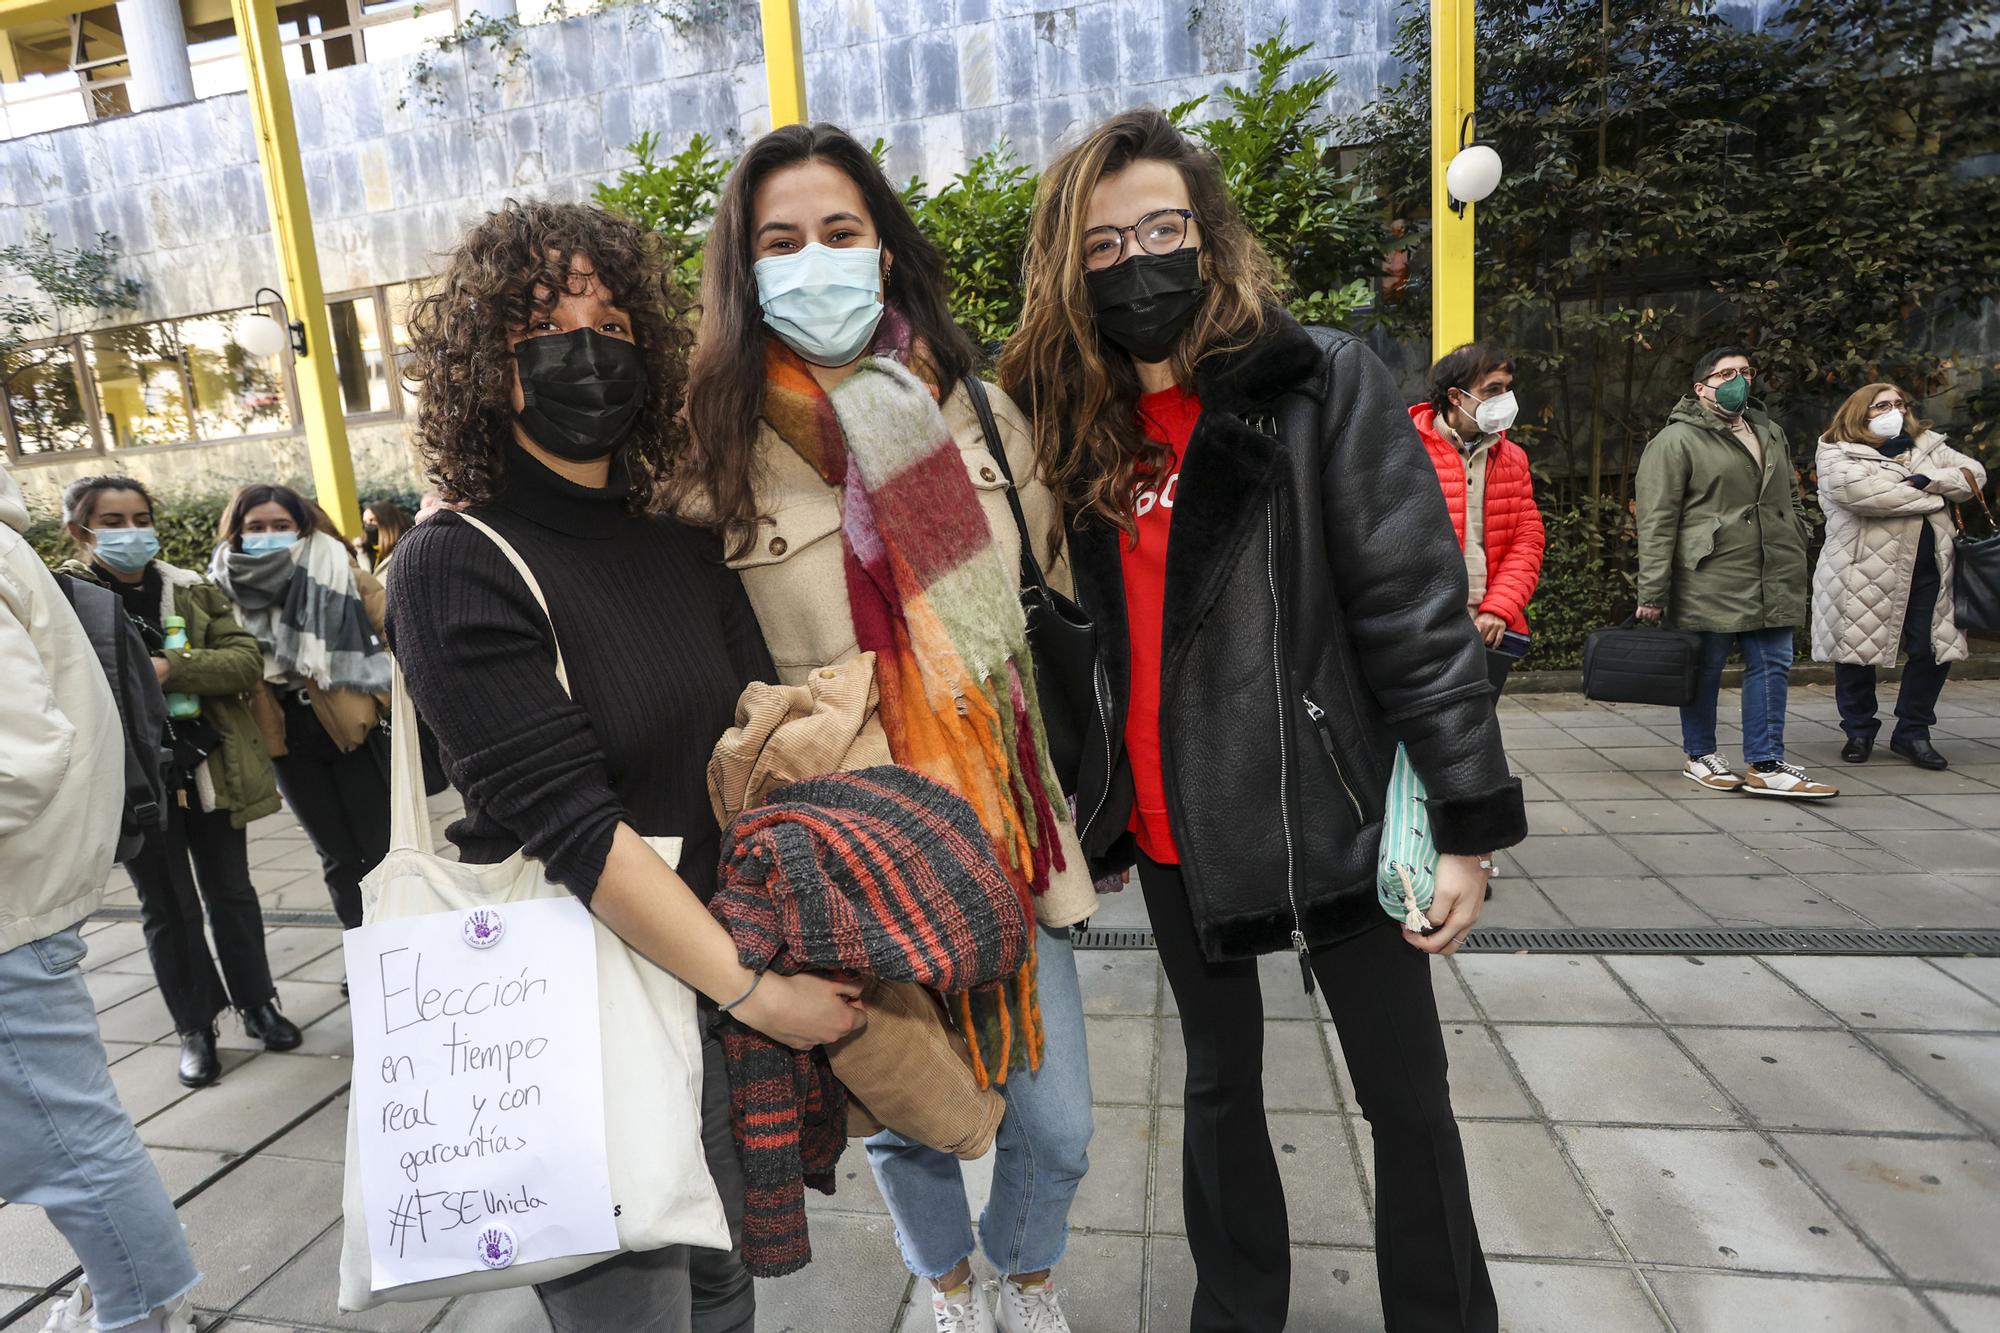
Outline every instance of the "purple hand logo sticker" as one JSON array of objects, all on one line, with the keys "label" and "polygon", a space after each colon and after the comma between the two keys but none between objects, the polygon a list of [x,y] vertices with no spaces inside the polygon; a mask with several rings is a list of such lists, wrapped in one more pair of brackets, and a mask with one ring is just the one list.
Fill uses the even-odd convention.
[{"label": "purple hand logo sticker", "polygon": [[481,1230],[477,1239],[479,1260],[489,1269],[504,1269],[513,1263],[517,1254],[517,1241],[510,1228],[500,1224],[492,1224]]},{"label": "purple hand logo sticker", "polygon": [[477,949],[488,949],[499,943],[505,934],[505,921],[497,910],[489,908],[477,908],[466,912],[462,926],[462,936],[466,944]]}]

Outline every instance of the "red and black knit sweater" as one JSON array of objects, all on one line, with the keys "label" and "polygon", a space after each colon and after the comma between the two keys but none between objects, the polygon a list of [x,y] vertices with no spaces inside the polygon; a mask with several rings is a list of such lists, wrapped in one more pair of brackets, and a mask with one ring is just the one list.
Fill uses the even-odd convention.
[{"label": "red and black knit sweater", "polygon": [[[778,789],[768,803],[737,817],[724,836],[719,888],[709,907],[735,940],[741,961],[752,970],[845,972],[919,984],[950,994],[988,987],[1017,972],[1026,956],[1029,924],[1019,900],[971,806],[955,793],[911,769],[888,766],[812,779]],[[732,1122],[746,1177],[743,1253],[755,1276],[777,1276],[802,1268],[812,1259],[802,1188],[834,1192],[834,1165],[846,1144],[846,1092],[833,1076],[824,1048],[798,1053],[733,1020],[720,1031],[730,1074]]]}]

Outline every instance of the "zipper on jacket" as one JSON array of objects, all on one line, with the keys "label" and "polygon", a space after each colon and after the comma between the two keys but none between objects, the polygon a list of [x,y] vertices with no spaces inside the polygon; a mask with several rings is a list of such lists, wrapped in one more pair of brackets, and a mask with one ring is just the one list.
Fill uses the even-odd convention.
[{"label": "zipper on jacket", "polygon": [[1361,805],[1346,777],[1335,749],[1329,729],[1324,722],[1325,710],[1318,705],[1309,694],[1302,693],[1301,697],[1308,715],[1317,730],[1323,746],[1356,819],[1358,828],[1367,825]]},{"label": "zipper on jacket", "polygon": [[1281,601],[1276,574],[1276,498],[1267,499],[1267,578],[1273,609],[1272,653],[1274,664],[1274,689],[1277,706],[1280,794],[1279,807],[1286,855],[1286,892],[1293,923],[1291,939],[1301,970],[1305,993],[1311,995],[1314,989],[1308,946],[1303,930],[1295,892],[1295,852],[1289,814],[1289,752],[1285,714],[1287,692],[1282,649]]},{"label": "zipper on jacket", "polygon": [[1090,815],[1077,825],[1079,845],[1084,845],[1097,819],[1101,814],[1112,784],[1113,743],[1110,732],[1110,715],[1104,695],[1103,683],[1104,673],[1100,665],[1093,663],[1092,676],[1094,703],[1104,737],[1105,773],[1098,800]]}]

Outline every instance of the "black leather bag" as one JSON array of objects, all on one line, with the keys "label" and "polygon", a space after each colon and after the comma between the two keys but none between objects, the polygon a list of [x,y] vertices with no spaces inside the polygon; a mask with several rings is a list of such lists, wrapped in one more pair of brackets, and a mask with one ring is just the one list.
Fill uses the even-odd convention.
[{"label": "black leather bag", "polygon": [[1066,796],[1074,796],[1085,772],[1101,765],[1108,769],[1112,753],[1108,731],[1108,684],[1098,653],[1095,623],[1075,601],[1050,587],[1035,555],[1035,549],[984,384],[974,375],[963,381],[978,416],[990,452],[1009,484],[1008,497],[1020,535],[1022,554],[1021,595],[1050,760]]},{"label": "black leather bag", "polygon": [[1585,696],[1591,700],[1679,707],[1688,704],[1694,697],[1700,661],[1700,636],[1668,627],[1638,628],[1636,618],[1628,618],[1622,625],[1593,632],[1586,640],[1583,665],[1583,683]]},{"label": "black leather bag", "polygon": [[1982,493],[1974,491],[1980,506],[1986,514],[1992,534],[1982,539],[1966,535],[1962,512],[1954,510],[1959,532],[1954,547],[1953,590],[1955,624],[1965,633],[1982,637],[2000,637],[2000,525]]}]

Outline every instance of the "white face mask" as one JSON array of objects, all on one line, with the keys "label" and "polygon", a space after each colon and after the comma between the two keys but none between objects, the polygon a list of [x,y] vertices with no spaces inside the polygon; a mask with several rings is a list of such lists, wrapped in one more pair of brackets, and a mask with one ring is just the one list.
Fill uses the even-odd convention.
[{"label": "white face mask", "polygon": [[804,359],[818,365],[831,367],[849,364],[867,347],[883,314],[881,256],[879,247],[833,249],[814,242],[797,253],[758,260],[753,269],[765,324]]},{"label": "white face mask", "polygon": [[1479,400],[1468,391],[1460,390],[1465,399],[1474,404],[1473,415],[1480,432],[1485,435],[1497,435],[1507,430],[1515,423],[1518,413],[1517,399],[1511,390],[1485,400]]},{"label": "white face mask", "polygon": [[1902,433],[1905,422],[1905,414],[1900,410],[1890,410],[1872,418],[1869,423],[1870,432],[1880,439],[1887,440],[1892,439]]}]

